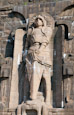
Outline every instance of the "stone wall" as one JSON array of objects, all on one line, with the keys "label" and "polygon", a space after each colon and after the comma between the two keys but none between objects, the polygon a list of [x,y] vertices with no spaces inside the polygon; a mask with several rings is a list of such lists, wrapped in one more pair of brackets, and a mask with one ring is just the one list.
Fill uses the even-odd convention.
[{"label": "stone wall", "polygon": [[58,108],[60,109],[49,109],[49,114],[47,115],[73,115],[74,113],[74,111],[71,109],[66,110],[68,109],[62,109]]},{"label": "stone wall", "polygon": [[66,0],[62,1],[58,0],[58,2],[55,1],[54,3],[54,0],[47,2],[40,2],[42,3],[37,2],[35,5],[35,3],[31,4],[21,5],[16,6],[18,5],[14,6],[13,10],[19,12],[25,16],[25,18],[27,18],[31,17],[39,12],[45,12],[49,13],[54,17],[55,17],[59,14],[60,14],[63,9],[72,4],[72,1],[68,0],[69,1],[64,1]]},{"label": "stone wall", "polygon": [[[6,6],[1,8],[0,9],[0,26],[1,24],[0,29],[0,103],[1,111],[4,107],[5,108],[9,107],[10,93],[11,83],[12,73],[13,59],[14,45],[15,33],[16,29],[20,27],[20,28],[23,27],[24,26],[25,18],[23,20],[23,17],[18,13],[16,16],[15,13],[12,12],[12,7]],[[23,23],[23,26],[22,25]]]},{"label": "stone wall", "polygon": [[[15,58],[13,57],[14,47],[15,31],[19,28],[21,28],[25,29],[25,18],[28,18],[33,16],[40,12],[44,12],[42,11],[49,13],[54,17],[55,21],[62,19],[63,20],[71,21],[72,25],[70,29],[70,30],[72,29],[72,37],[73,38],[73,33],[74,29],[73,15],[69,16],[69,14],[71,14],[67,8],[67,12],[60,15],[59,15],[66,7],[71,5],[72,3],[73,5],[73,1],[70,0],[54,2],[54,0],[49,2],[43,2],[35,4],[36,3],[29,3],[25,5],[24,4],[25,0],[22,3],[22,0],[18,1],[20,0],[13,1],[9,0],[5,1],[6,0],[1,0],[0,5],[1,6],[0,9],[0,52],[3,56],[5,60],[6,57],[10,57],[11,59]],[[62,98],[63,98],[64,103],[65,102],[71,99],[73,102],[74,98],[74,92],[73,85],[74,85],[73,81],[74,81],[73,75],[74,70],[73,70],[74,56],[74,40],[72,39],[69,39],[71,40],[65,38],[63,33],[65,32],[62,28],[63,32],[62,39],[56,40],[56,44],[53,46],[55,47],[54,52],[54,56],[56,56],[56,58],[54,57],[55,65],[54,69],[56,72],[54,73],[55,79],[54,81],[53,79],[53,87],[52,85],[54,92],[54,97],[53,95],[54,101],[53,105],[56,107],[60,107],[61,105]],[[9,79],[9,75],[7,78],[4,78],[0,77],[0,100],[3,104],[4,101],[6,107],[10,106],[9,105],[9,103],[10,87],[12,74]],[[20,76],[23,75],[22,76],[22,78],[20,77],[19,83],[20,84],[19,88],[20,88],[20,97],[19,101],[20,103],[22,102],[24,98],[24,94],[21,93],[22,91],[22,87],[24,86],[20,85],[23,83],[24,78],[23,74],[21,70],[22,67],[20,67]],[[66,53],[67,58],[63,60],[63,64],[61,56],[65,55]],[[61,83],[62,75],[62,66],[63,68],[63,83]],[[60,34],[56,34],[58,35],[56,38],[59,36],[60,39]],[[64,89],[63,92],[61,92],[62,88]],[[2,94],[3,92],[4,96],[3,98]],[[0,70],[2,67],[3,66],[0,66]],[[7,64],[5,67],[7,68]],[[71,33],[67,34],[70,35],[70,34]],[[60,102],[59,106],[58,104]],[[59,44],[61,45],[56,45]],[[67,74],[66,72],[67,69]],[[56,90],[59,89],[58,91]],[[8,92],[9,92],[9,93],[5,93]],[[61,43],[62,41],[62,45]],[[62,50],[61,48],[62,46]],[[59,59],[59,63],[58,61]],[[69,86],[69,90],[68,88]],[[61,87],[61,91],[60,89]],[[60,96],[64,96],[62,97]],[[57,101],[59,100],[59,102]],[[64,65],[61,65],[62,64]]]}]

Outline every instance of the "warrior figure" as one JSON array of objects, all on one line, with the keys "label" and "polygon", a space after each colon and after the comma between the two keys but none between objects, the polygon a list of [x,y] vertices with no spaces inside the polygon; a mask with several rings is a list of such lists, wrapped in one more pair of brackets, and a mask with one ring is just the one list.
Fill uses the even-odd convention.
[{"label": "warrior figure", "polygon": [[[47,22],[45,18],[41,15],[37,15],[39,16],[36,16],[34,22],[28,29],[27,35],[26,46],[28,53],[27,51],[27,55],[25,59],[26,59],[26,63],[28,67],[27,72],[29,73],[27,73],[30,79],[30,97],[33,101],[34,100],[37,98],[37,95],[41,79],[42,79],[42,76],[45,80],[46,84],[46,96],[45,103],[49,105],[49,107],[52,107],[51,100],[51,79],[53,71],[52,72],[53,60],[53,45],[52,41],[54,40],[52,40],[53,28],[51,26],[47,26]],[[33,71],[30,71],[31,70]]]}]

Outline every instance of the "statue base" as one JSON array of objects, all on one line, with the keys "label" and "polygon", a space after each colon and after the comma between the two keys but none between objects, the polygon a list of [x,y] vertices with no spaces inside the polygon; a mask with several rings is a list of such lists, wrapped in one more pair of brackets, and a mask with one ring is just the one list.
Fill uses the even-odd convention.
[{"label": "statue base", "polygon": [[71,108],[72,109],[68,108],[51,108],[44,102],[44,98],[41,92],[38,92],[37,99],[33,100],[26,101],[25,103],[23,102],[22,104],[18,105],[17,112],[17,114],[15,115],[74,115],[74,110]]},{"label": "statue base", "polygon": [[43,98],[42,93],[38,92],[38,94],[37,99],[33,100],[26,101],[26,103],[22,103],[22,104],[18,106],[17,111],[17,115],[41,115],[44,104],[45,106],[44,97]]}]

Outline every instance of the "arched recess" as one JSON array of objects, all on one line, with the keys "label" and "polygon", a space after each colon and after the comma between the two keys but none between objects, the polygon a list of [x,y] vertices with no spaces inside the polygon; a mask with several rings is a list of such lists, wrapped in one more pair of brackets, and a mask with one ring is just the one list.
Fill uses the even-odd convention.
[{"label": "arched recess", "polygon": [[74,77],[73,79],[74,73],[73,67],[74,59],[73,61],[74,57],[74,38],[73,40],[74,36],[73,34],[74,32],[74,28],[73,24],[74,20],[73,21],[74,15],[73,17],[74,11],[74,4],[73,4],[69,6],[64,9],[58,17],[59,17],[57,20],[57,24],[58,26],[62,26],[62,30],[63,34],[62,39],[62,47],[61,45],[62,49],[62,99],[64,103],[64,107],[65,107],[67,106],[68,108],[68,104],[70,107],[70,103],[72,107],[73,106],[72,104],[74,101],[74,97],[73,99],[74,95],[74,88],[73,90],[74,84]]},{"label": "arched recess", "polygon": [[6,46],[5,57],[13,57],[14,45],[15,36],[15,32],[17,29],[21,29],[25,30],[26,26],[25,28],[26,19],[25,18],[21,13],[12,11],[12,12],[8,14],[8,16],[9,22],[5,24],[7,25],[4,26],[8,27],[6,28],[10,30],[10,33],[8,37],[8,41]]},{"label": "arched recess", "polygon": [[63,9],[59,15],[58,14],[58,19],[62,19],[68,21],[74,21],[73,17],[74,19],[74,4],[73,4],[71,5],[70,5]]},{"label": "arched recess", "polygon": [[74,7],[74,4],[72,4],[68,6],[63,9],[58,16],[60,17],[63,16],[70,16],[68,17],[72,16],[73,16],[74,9],[73,11]]},{"label": "arched recess", "polygon": [[68,37],[69,30],[68,25],[65,21],[58,21],[60,22],[56,23],[56,26],[63,26],[64,27],[63,31],[64,29],[64,38],[67,40],[71,39]]},{"label": "arched recess", "polygon": [[22,22],[23,24],[26,23],[26,19],[25,18],[21,13],[15,11],[11,11],[13,12],[9,13],[9,17],[12,18],[17,17],[15,18],[19,18]]},{"label": "arched recess", "polygon": [[[9,32],[7,37],[6,40],[5,56],[5,59],[8,58],[12,59],[12,66],[13,64],[13,60],[14,46],[15,36],[15,32],[16,30],[21,28],[21,29],[25,30],[25,25],[26,21],[24,16],[21,14],[17,12],[13,12],[12,10],[12,12],[8,14],[7,20],[10,20],[7,22],[6,20],[5,26],[5,30]],[[7,84],[4,84],[4,85],[6,89],[5,90],[9,92],[8,94],[7,92],[7,99],[9,100],[5,100],[6,105],[7,109],[9,107],[10,97],[11,82],[12,76],[12,70],[14,69],[11,69],[11,75],[8,79],[7,77],[5,81],[2,81],[1,80],[1,84],[2,86],[2,82],[6,83],[9,85],[5,86]],[[4,89],[3,88],[1,94],[2,96],[2,93]],[[6,96],[5,91],[3,95],[5,96],[5,94]],[[11,65],[10,66],[11,68]]]},{"label": "arched recess", "polygon": [[63,9],[63,11],[69,10],[73,8],[74,8],[74,4],[70,5]]}]

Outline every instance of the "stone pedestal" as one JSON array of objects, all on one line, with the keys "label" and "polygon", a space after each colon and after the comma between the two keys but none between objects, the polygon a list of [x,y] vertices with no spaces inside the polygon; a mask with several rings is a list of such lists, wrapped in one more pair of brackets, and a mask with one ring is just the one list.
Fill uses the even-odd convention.
[{"label": "stone pedestal", "polygon": [[22,106],[22,115],[41,115],[42,104],[41,103],[37,101],[38,102],[30,101],[28,102]]},{"label": "stone pedestal", "polygon": [[44,101],[44,97],[43,97],[42,93],[38,92],[37,99],[33,100],[30,100],[25,103],[22,103],[22,104],[18,106],[17,111],[17,115],[41,115],[44,104],[45,105]]}]

